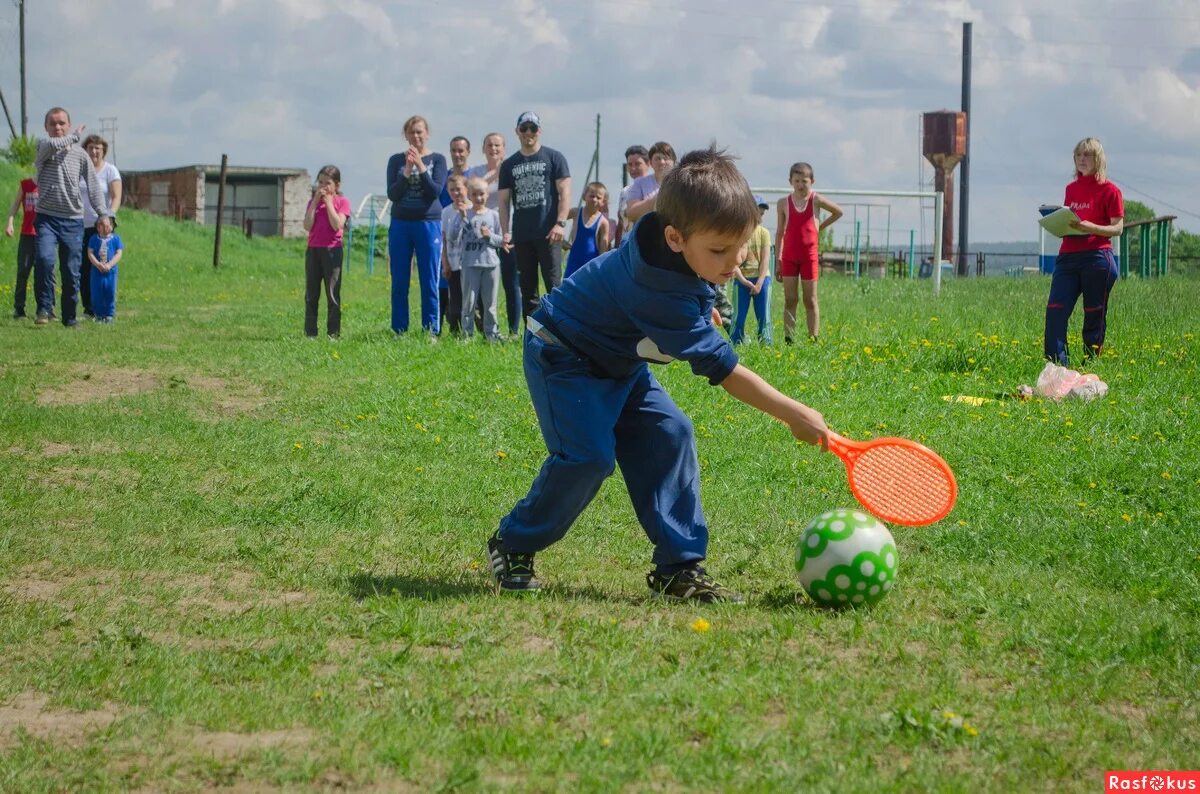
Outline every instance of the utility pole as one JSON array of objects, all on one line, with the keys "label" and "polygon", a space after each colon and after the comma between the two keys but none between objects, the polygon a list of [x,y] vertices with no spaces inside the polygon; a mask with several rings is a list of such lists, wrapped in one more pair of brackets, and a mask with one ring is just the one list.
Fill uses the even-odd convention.
[{"label": "utility pole", "polygon": [[26,137],[28,120],[27,109],[26,70],[25,25],[25,0],[18,0],[19,18],[20,84],[20,117],[21,135]]},{"label": "utility pole", "polygon": [[228,158],[226,154],[222,154],[218,188],[218,192],[213,260],[214,269],[219,268],[222,230],[222,218],[224,210],[224,199],[227,171]]},{"label": "utility pole", "polygon": [[967,266],[969,218],[969,198],[971,105],[972,23],[966,21],[963,25],[962,62],[962,82],[961,89],[962,111],[965,117],[965,152],[960,165],[959,226],[959,241],[957,271],[959,276],[966,276],[968,272]]},{"label": "utility pole", "polygon": [[99,119],[101,126],[101,134],[109,143],[109,154],[114,165],[117,165],[116,149],[117,117],[100,117]]}]

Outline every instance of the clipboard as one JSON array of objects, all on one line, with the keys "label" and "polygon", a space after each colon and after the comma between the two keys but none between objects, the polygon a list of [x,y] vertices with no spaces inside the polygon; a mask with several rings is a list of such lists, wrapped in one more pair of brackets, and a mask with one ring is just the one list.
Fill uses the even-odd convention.
[{"label": "clipboard", "polygon": [[1040,226],[1053,236],[1060,238],[1071,236],[1088,236],[1088,232],[1082,232],[1072,227],[1071,223],[1080,221],[1077,214],[1068,207],[1057,205],[1043,205],[1038,208],[1041,217],[1038,222]]}]

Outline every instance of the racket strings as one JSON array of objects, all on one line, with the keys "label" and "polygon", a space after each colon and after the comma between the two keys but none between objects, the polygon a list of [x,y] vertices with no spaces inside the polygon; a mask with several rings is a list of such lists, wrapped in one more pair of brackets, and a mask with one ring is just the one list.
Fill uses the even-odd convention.
[{"label": "racket strings", "polygon": [[882,445],[869,448],[856,460],[853,467],[851,486],[864,505],[880,516],[898,523],[924,523],[940,515],[953,503],[955,491],[952,478],[936,460],[919,450],[899,445]]}]

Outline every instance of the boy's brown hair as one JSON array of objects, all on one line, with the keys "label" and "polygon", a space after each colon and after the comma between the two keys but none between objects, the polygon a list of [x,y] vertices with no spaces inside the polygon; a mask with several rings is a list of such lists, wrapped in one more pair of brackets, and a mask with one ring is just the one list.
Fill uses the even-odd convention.
[{"label": "boy's brown hair", "polygon": [[812,166],[806,162],[797,162],[792,164],[789,170],[789,181],[794,173],[798,173],[803,174],[807,173],[808,177],[815,181],[815,175]]},{"label": "boy's brown hair", "polygon": [[656,212],[663,226],[672,225],[685,239],[696,232],[709,231],[730,235],[750,232],[760,223],[761,215],[747,181],[733,163],[735,158],[713,145],[706,149],[688,152],[664,179],[656,198]]},{"label": "boy's brown hair", "polygon": [[447,178],[447,186],[452,182],[460,182],[467,186],[468,180],[464,175],[460,174],[450,174]]},{"label": "boy's brown hair", "polygon": [[604,184],[598,181],[594,181],[588,183],[585,187],[585,192],[590,189],[595,189],[607,197],[608,189]]}]

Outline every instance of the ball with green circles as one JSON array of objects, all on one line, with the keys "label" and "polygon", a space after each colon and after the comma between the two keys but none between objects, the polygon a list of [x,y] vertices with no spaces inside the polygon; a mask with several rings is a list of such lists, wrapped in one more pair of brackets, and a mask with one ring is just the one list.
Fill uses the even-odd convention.
[{"label": "ball with green circles", "polygon": [[805,527],[797,546],[795,562],[800,581],[805,590],[818,605],[826,607],[862,606],[876,604],[893,588],[898,571],[899,559],[894,540],[888,529],[876,518],[856,509],[836,509],[818,515]]}]

